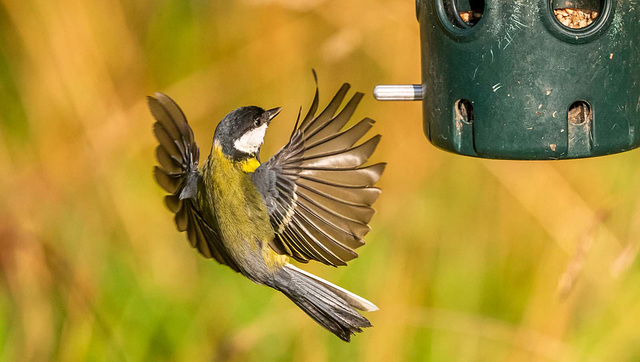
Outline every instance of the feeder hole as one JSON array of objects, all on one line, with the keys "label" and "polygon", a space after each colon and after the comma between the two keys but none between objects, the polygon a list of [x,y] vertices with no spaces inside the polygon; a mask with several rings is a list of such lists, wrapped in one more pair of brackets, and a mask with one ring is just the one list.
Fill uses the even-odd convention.
[{"label": "feeder hole", "polygon": [[456,120],[461,120],[467,124],[473,123],[474,119],[474,115],[473,106],[471,102],[466,99],[460,99],[456,101],[454,106],[455,110]]},{"label": "feeder hole", "polygon": [[568,118],[569,122],[576,125],[580,125],[586,122],[591,122],[592,118],[592,111],[591,107],[588,102],[584,101],[576,101],[569,107],[568,114]]},{"label": "feeder hole", "polygon": [[443,2],[444,8],[448,19],[455,27],[464,29],[473,27],[479,22],[483,15],[485,6],[485,0],[439,0]]},{"label": "feeder hole", "polygon": [[604,6],[604,0],[551,0],[552,7],[556,20],[564,27],[568,29],[583,29],[593,24],[601,13]]}]

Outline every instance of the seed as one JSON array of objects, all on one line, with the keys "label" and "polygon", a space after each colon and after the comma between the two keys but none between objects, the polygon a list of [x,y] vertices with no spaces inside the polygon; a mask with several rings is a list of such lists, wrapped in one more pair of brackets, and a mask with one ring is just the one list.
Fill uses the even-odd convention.
[{"label": "seed", "polygon": [[555,9],[554,13],[559,22],[565,26],[574,29],[580,29],[590,25],[597,17],[599,15],[597,11],[582,9],[565,8],[563,9]]},{"label": "seed", "polygon": [[476,11],[476,12],[470,10],[463,12],[459,12],[460,18],[465,22],[470,25],[474,25],[479,21],[482,16],[482,13]]}]

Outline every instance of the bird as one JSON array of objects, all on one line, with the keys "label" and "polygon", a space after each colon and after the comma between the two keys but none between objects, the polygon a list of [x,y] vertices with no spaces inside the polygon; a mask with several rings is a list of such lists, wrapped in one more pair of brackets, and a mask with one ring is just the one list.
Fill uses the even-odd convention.
[{"label": "bird", "polygon": [[268,286],[282,293],[320,325],[348,343],[353,335],[372,325],[358,310],[368,312],[377,311],[378,307],[370,301],[299,268],[290,263],[291,259],[304,264],[312,260],[334,267],[342,266],[359,255],[353,250],[365,244],[363,238],[370,230],[369,223],[375,211],[372,207],[382,190],[375,186],[387,164],[382,162],[364,166],[378,145],[381,138],[379,134],[357,144],[374,125],[374,121],[367,116],[351,127],[345,127],[365,94],[357,91],[339,111],[351,85],[344,83],[323,110],[317,114],[319,99],[317,74],[313,71],[316,87],[312,104],[302,121],[300,109],[288,143],[264,163],[260,163],[260,151],[268,125],[282,111],[281,107],[266,110],[257,106],[244,106],[229,112],[218,124],[214,133],[210,154],[203,164],[199,165],[199,148],[194,139],[194,133],[180,107],[167,95],[160,93],[147,97],[149,108],[155,120],[153,132],[159,144],[154,151],[158,162],[153,171],[156,181],[168,194],[163,198],[167,207],[173,214],[178,231],[185,232],[192,247],[205,257],[227,266],[257,284]]}]

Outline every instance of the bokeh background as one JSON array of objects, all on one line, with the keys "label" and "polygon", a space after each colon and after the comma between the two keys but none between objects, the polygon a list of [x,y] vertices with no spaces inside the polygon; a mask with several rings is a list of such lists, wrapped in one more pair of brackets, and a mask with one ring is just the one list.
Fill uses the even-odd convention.
[{"label": "bokeh background", "polygon": [[[419,83],[419,34],[412,0],[249,0],[239,1],[169,0],[142,1],[0,0],[0,340],[0,359],[28,361],[57,360],[229,360],[506,361],[640,360],[640,266],[636,260],[640,234],[640,151],[588,160],[549,162],[486,161],[455,156],[433,148],[422,134],[420,103],[378,103],[370,95],[376,83]],[[346,344],[322,329],[279,293],[255,285],[211,261],[201,258],[178,232],[162,202],[163,192],[152,179],[154,141],[145,96],[161,90],[177,100],[188,116],[206,156],[217,121],[233,108],[250,104],[286,107],[268,131],[263,160],[286,142],[299,106],[309,107],[314,88],[311,67],[318,71],[322,105],[345,80],[367,95],[354,118],[373,117],[383,140],[373,160],[389,162],[367,244],[348,268],[335,269],[312,263],[304,268],[376,302],[381,311],[367,314],[375,326]]]}]

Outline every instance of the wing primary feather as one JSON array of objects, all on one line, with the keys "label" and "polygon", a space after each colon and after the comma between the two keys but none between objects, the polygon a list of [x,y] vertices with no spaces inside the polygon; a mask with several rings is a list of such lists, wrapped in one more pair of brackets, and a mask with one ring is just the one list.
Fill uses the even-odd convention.
[{"label": "wing primary feather", "polygon": [[317,254],[306,247],[306,242],[300,240],[300,236],[295,230],[294,225],[291,225],[285,229],[282,234],[288,236],[288,238],[291,242],[292,247],[297,250],[298,254],[302,255],[304,260],[308,261],[311,258],[318,260],[325,260],[322,256]]},{"label": "wing primary feather", "polygon": [[179,156],[183,160],[185,160],[185,153],[171,137],[160,122],[155,122],[153,126],[154,135],[155,135],[161,146],[165,148],[168,153],[172,155]]},{"label": "wing primary feather", "polygon": [[277,254],[282,255],[290,255],[292,251],[291,250],[289,246],[284,242],[276,235],[269,243],[270,246]]},{"label": "wing primary feather", "polygon": [[[351,201],[342,199],[328,193],[320,191],[316,188],[311,187],[305,184],[297,184],[297,186],[308,191],[316,194],[320,196],[346,205],[360,207],[370,207],[373,203],[373,200],[370,204],[363,200],[358,202]],[[349,193],[354,189],[349,189]]]},{"label": "wing primary feather", "polygon": [[[369,118],[365,118],[352,127],[344,131],[335,133],[314,141],[310,137],[306,142],[306,149],[311,150],[322,146],[327,150],[325,152],[329,152],[337,150],[345,150],[350,148],[370,130],[375,122]],[[314,152],[322,152],[317,150]]]},{"label": "wing primary feather", "polygon": [[172,119],[171,115],[158,99],[151,97],[147,97],[149,108],[151,112],[154,117],[164,128],[172,139],[176,139],[176,140],[181,138],[181,133]]},{"label": "wing primary feather", "polygon": [[358,237],[355,232],[350,231],[346,231],[335,225],[327,221],[327,219],[319,217],[317,214],[307,211],[308,209],[301,207],[298,213],[311,221],[315,221],[314,223],[320,227],[320,224],[326,225],[328,227],[323,229],[324,231],[343,244],[353,249],[355,249],[365,244],[364,240]]},{"label": "wing primary feather", "polygon": [[182,206],[182,202],[177,195],[168,195],[164,197],[165,203],[165,204],[170,211],[174,213],[178,212]]},{"label": "wing primary feather", "polygon": [[156,180],[161,187],[166,191],[172,194],[176,193],[180,185],[180,178],[168,175],[168,174],[157,166],[154,166],[154,175]]},{"label": "wing primary feather", "polygon": [[369,205],[355,205],[343,202],[342,200],[324,196],[313,192],[310,192],[306,189],[301,189],[296,192],[306,197],[311,198],[317,202],[322,204],[331,209],[338,210],[338,212],[348,218],[360,221],[364,223],[368,223],[375,212]]},{"label": "wing primary feather", "polygon": [[193,132],[191,128],[186,121],[186,117],[179,106],[169,97],[162,93],[154,93],[158,101],[162,106],[165,111],[169,116],[170,121],[172,122],[179,131],[183,139],[186,135],[186,143],[193,144],[194,142],[194,137]]},{"label": "wing primary feather", "polygon": [[197,248],[198,246],[198,242],[197,231],[192,227],[187,227],[186,231],[187,233],[187,238],[193,248]]},{"label": "wing primary feather", "polygon": [[352,188],[341,188],[323,184],[307,180],[298,180],[295,184],[299,187],[315,191],[333,195],[337,198],[339,198],[348,202],[355,203],[363,202],[365,205],[370,206],[377,200],[381,192],[380,188],[374,187]]},{"label": "wing primary feather", "polygon": [[344,83],[327,106],[325,108],[317,117],[310,122],[301,126],[301,130],[306,134],[311,134],[315,129],[331,119],[339,107],[343,100],[350,87],[350,84]]},{"label": "wing primary feather", "polygon": [[338,218],[344,219],[352,222],[357,223],[364,225],[366,225],[366,222],[359,220],[351,218],[327,207],[319,203],[305,195],[301,193],[297,195],[302,199],[311,204],[317,207]]},{"label": "wing primary feather", "polygon": [[319,234],[318,236],[322,237],[328,241],[333,245],[339,248],[341,252],[347,253],[347,255],[339,256],[336,253],[336,251],[332,250],[328,247],[327,247],[322,243],[318,241],[318,245],[323,247],[323,249],[329,249],[337,257],[341,260],[344,261],[353,259],[357,257],[357,253],[349,247],[343,244],[314,223],[309,219],[305,218],[302,214],[299,214],[295,217],[303,221]]},{"label": "wing primary feather", "polygon": [[[343,226],[337,225],[327,219],[329,218],[325,216],[321,216],[316,212],[303,203],[298,206],[325,224],[337,230],[345,233],[353,235],[353,237],[357,239],[361,239],[370,229],[368,225],[355,222],[345,219],[338,219],[338,221],[342,221]],[[354,228],[358,228],[358,230],[354,230]]]},{"label": "wing primary feather", "polygon": [[[375,184],[386,166],[386,163],[378,163],[373,165],[359,168],[334,169],[330,168],[303,168],[297,173],[300,177],[309,175],[325,181],[332,182],[349,186],[369,186]],[[290,172],[288,169],[286,172]]]},{"label": "wing primary feather", "polygon": [[290,232],[288,230],[276,236],[283,244],[287,245],[287,248],[290,248],[290,252],[287,254],[296,260],[303,263],[306,263],[311,259],[308,257],[298,249],[299,247],[294,245],[294,243],[288,235]]},{"label": "wing primary feather", "polygon": [[[300,231],[297,232],[313,240],[311,243],[307,242],[306,244],[312,247],[315,254],[321,258],[325,264],[335,266],[336,264],[341,265],[346,265],[343,261],[334,254],[327,248],[319,242],[317,240],[307,229],[296,220],[291,224]],[[333,260],[329,260],[330,257]],[[317,249],[319,246],[320,250]]]},{"label": "wing primary feather", "polygon": [[375,183],[380,176],[381,172],[383,172],[385,167],[385,163],[379,163],[365,168],[346,170],[327,171],[337,173],[341,171],[344,177],[353,176],[346,174],[352,171],[368,171],[356,175],[355,177],[361,177],[365,179],[364,181],[370,181],[364,184],[359,180],[353,180],[351,184],[345,183],[340,183],[335,177],[329,180],[317,177],[313,174],[295,173],[289,171],[283,170],[282,175],[289,175],[293,174],[302,179],[304,179],[333,186],[347,188],[359,188],[371,186]]},{"label": "wing primary feather", "polygon": [[188,224],[188,211],[186,207],[184,207],[179,210],[179,212],[175,214],[175,221],[177,228],[180,232],[183,232],[187,230]]},{"label": "wing primary feather", "polygon": [[160,146],[156,146],[156,158],[160,164],[168,174],[177,174],[182,172],[183,167],[179,160],[173,157],[166,151],[164,147]]},{"label": "wing primary feather", "polygon": [[298,129],[298,127],[301,115],[302,109],[302,107],[300,107],[298,113],[296,120],[296,122],[293,128],[290,137],[290,141],[292,138],[293,140],[294,134]]},{"label": "wing primary feather", "polygon": [[306,126],[309,122],[311,122],[314,117],[318,107],[319,99],[319,95],[317,75],[315,71],[315,70],[312,69],[312,71],[316,87],[314,96],[311,107],[310,108],[305,117],[300,125],[300,129]]},{"label": "wing primary feather", "polygon": [[[357,92],[352,97],[344,108],[334,117],[332,116],[334,112],[332,108],[331,118],[325,120],[320,118],[322,113],[313,124],[314,128],[310,127],[306,130],[305,139],[309,141],[317,140],[333,133],[338,132],[344,127],[354,113],[357,106],[363,97],[364,93]],[[327,111],[329,107],[327,107],[323,113]]]},{"label": "wing primary feather", "polygon": [[204,256],[208,258],[213,258],[212,254],[208,244],[207,245],[206,239],[202,233],[202,231],[198,223],[197,216],[193,213],[189,213],[189,224],[187,229],[188,233],[194,234],[195,242],[192,246],[197,247],[198,251]]},{"label": "wing primary feather", "polygon": [[306,152],[302,158],[302,165],[308,167],[316,166],[343,167],[358,167],[365,163],[369,158],[377,146],[381,138],[379,134],[359,145],[350,149],[325,152],[316,154],[311,151],[307,154]]}]

